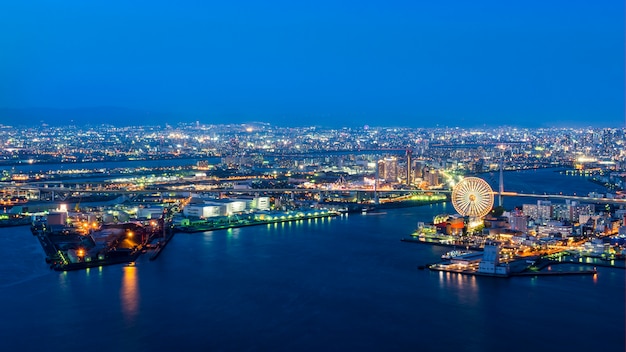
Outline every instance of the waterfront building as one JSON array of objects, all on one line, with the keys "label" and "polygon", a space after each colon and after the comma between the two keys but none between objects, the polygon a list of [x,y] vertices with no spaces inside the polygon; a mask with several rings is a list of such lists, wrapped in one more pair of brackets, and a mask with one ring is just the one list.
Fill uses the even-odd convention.
[{"label": "waterfront building", "polygon": [[448,235],[460,236],[464,233],[465,225],[465,219],[462,217],[454,217],[446,215],[440,215],[434,218],[434,225],[442,232]]},{"label": "waterfront building", "polygon": [[244,201],[232,199],[222,199],[214,201],[210,202],[207,202],[207,204],[221,206],[221,215],[228,216],[232,215],[232,214],[244,211],[246,208],[246,202]]},{"label": "waterfront building", "polygon": [[242,201],[246,203],[245,209],[256,210],[270,210],[270,198],[266,196],[262,197],[239,197],[235,199],[230,200],[237,201]]},{"label": "waterfront building", "polygon": [[270,208],[270,198],[268,197],[256,197],[252,200],[251,207],[252,209],[265,210],[269,210]]},{"label": "waterfront building", "polygon": [[227,216],[242,212],[247,209],[254,210],[269,210],[270,206],[270,202],[269,197],[248,197],[250,198],[230,199],[209,200],[198,203],[189,204],[183,208],[183,215],[192,218],[208,218],[222,216]]},{"label": "waterfront building", "polygon": [[483,274],[498,275],[508,275],[509,269],[508,265],[504,265],[500,263],[500,243],[496,241],[487,241],[484,247],[483,258],[479,265],[478,272]]},{"label": "waterfront building", "polygon": [[200,204],[190,204],[185,206],[183,210],[183,215],[187,217],[198,218],[204,218],[215,217],[220,216],[222,212],[221,209],[222,207],[220,205]]}]

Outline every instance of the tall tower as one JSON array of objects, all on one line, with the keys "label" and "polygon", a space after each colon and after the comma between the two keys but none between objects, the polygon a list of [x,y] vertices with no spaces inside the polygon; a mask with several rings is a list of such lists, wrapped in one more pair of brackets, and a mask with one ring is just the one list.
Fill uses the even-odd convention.
[{"label": "tall tower", "polygon": [[393,156],[383,158],[383,163],[382,178],[387,182],[397,182],[398,178],[398,166],[397,157]]},{"label": "tall tower", "polygon": [[412,150],[409,148],[407,148],[406,151],[407,160],[406,173],[406,183],[407,185],[411,185],[412,171]]},{"label": "tall tower", "polygon": [[503,183],[503,167],[504,151],[503,149],[501,156],[500,163],[499,182],[499,206],[502,207],[503,199],[504,186]]},{"label": "tall tower", "polygon": [[379,166],[382,163],[378,162],[376,164],[375,174],[374,187],[374,202],[377,206],[379,203],[378,191],[379,173]]}]

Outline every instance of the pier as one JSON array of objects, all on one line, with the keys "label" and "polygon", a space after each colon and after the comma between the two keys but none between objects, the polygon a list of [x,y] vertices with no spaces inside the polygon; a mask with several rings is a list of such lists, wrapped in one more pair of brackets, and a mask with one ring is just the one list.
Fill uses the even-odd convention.
[{"label": "pier", "polygon": [[[571,261],[573,260],[558,261],[541,258],[529,265],[525,258],[518,257],[515,259],[507,261],[500,261],[499,248],[499,243],[491,241],[485,244],[484,248],[476,249],[480,252],[470,252],[446,258],[447,260],[440,262],[418,266],[419,271],[427,268],[432,271],[437,271],[455,273],[466,275],[495,277],[506,278],[518,276],[558,276],[581,275],[593,275],[597,274],[597,266],[620,268],[613,265],[581,262]],[[593,266],[593,270],[577,270],[559,271],[557,270],[541,271],[546,268],[551,269],[551,265],[568,264],[587,266]],[[401,241],[415,243],[419,243],[451,247],[456,245],[444,243],[432,242],[428,242],[420,240],[403,238]]]},{"label": "pier", "polygon": [[188,225],[178,226],[174,227],[174,231],[189,233],[193,233],[211,231],[227,229],[270,224],[277,223],[291,222],[301,220],[306,220],[322,218],[335,217],[341,213],[330,211],[321,211],[323,212],[299,213],[295,215],[280,215],[262,219],[249,219],[235,220],[234,222],[222,223],[205,221]]},{"label": "pier", "polygon": [[444,247],[455,248],[464,248],[470,250],[483,251],[483,247],[481,245],[474,243],[470,243],[458,241],[454,241],[453,243],[449,243],[448,240],[438,239],[433,239],[423,240],[419,238],[414,238],[418,236],[413,236],[411,237],[405,237],[400,239],[401,243],[402,242],[431,245]]},{"label": "pier", "polygon": [[461,270],[453,268],[446,268],[451,265],[449,264],[436,263],[423,266],[419,266],[420,269],[427,268],[432,271],[437,271],[455,273],[474,276],[481,276],[505,278],[528,276],[561,276],[584,275],[593,275],[597,274],[596,268],[589,270],[559,271],[535,271],[525,270],[518,272],[512,272],[505,274],[486,273],[478,271],[474,269],[469,269]]},{"label": "pier", "polygon": [[593,275],[597,274],[597,270],[593,269],[593,270],[569,271],[547,271],[527,272],[513,273],[509,276],[559,276],[582,275]]},{"label": "pier", "polygon": [[152,254],[148,260],[152,261],[156,260],[174,236],[175,234],[171,226],[165,227],[164,225],[163,234],[164,232],[164,237],[160,240],[158,242]]}]

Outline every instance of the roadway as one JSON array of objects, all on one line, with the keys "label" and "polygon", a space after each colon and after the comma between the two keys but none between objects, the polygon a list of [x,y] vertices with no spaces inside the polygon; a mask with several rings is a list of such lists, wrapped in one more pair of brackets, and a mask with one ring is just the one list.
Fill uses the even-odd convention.
[{"label": "roadway", "polygon": [[[599,203],[622,204],[626,204],[626,199],[603,198],[595,197],[581,196],[573,195],[551,194],[530,194],[514,192],[506,192],[506,191],[502,193],[502,196],[513,197],[525,197],[545,199],[556,199],[577,200],[583,202]],[[494,195],[499,195],[499,192],[493,192]]]},{"label": "roadway", "polygon": [[[11,186],[14,188],[19,188],[24,191],[53,192],[59,194],[79,193],[80,194],[119,194],[123,195],[160,194],[221,193],[255,194],[266,193],[281,193],[285,194],[298,193],[348,193],[357,192],[364,193],[395,194],[449,194],[452,190],[443,190],[439,189],[429,190],[397,190],[381,189],[377,190],[352,188],[336,189],[281,188],[246,189],[236,188],[192,189],[194,188],[182,189],[168,189],[163,185],[164,189],[114,189],[98,188],[94,189],[59,187],[43,187],[25,186],[21,187]],[[582,202],[610,204],[626,204],[626,199],[605,198],[573,195],[553,194],[531,194],[506,191],[502,193],[502,197],[523,197],[541,199],[552,199],[575,200]],[[501,194],[498,192],[491,192],[495,197]]]}]

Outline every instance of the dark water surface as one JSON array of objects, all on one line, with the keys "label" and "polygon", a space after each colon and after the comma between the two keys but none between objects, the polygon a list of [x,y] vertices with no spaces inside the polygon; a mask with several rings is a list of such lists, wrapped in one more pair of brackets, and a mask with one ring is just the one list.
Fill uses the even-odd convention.
[{"label": "dark water surface", "polygon": [[26,227],[0,229],[0,350],[97,351],[193,350],[330,351],[583,351],[587,350],[624,351],[625,313],[625,272],[619,269],[599,268],[598,276],[524,277],[505,279],[474,277],[417,270],[417,266],[436,261],[446,248],[399,242],[414,230],[418,221],[430,221],[434,214],[452,212],[449,203],[431,206],[389,210],[385,212],[218,231],[201,234],[177,234],[158,260],[151,263],[145,255],[135,266],[114,266],[64,273],[49,271],[38,243]]}]

